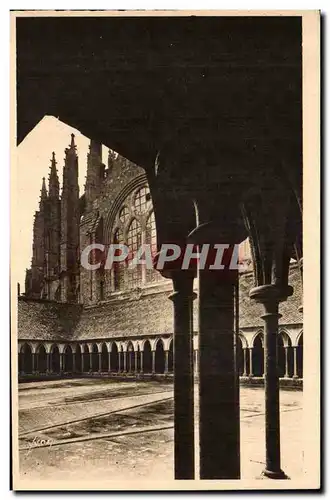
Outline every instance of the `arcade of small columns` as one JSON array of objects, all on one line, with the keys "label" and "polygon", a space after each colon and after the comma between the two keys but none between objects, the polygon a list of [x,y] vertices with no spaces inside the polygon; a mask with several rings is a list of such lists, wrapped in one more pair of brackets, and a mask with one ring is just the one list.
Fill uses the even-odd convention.
[{"label": "arcade of small columns", "polygon": [[[137,374],[141,373],[166,374],[173,372],[173,337],[165,338],[152,338],[127,341],[86,342],[74,343],[24,342],[19,343],[19,374],[66,373],[124,373]],[[264,342],[262,329],[254,330],[247,332],[240,332],[238,336],[237,353],[237,363],[239,375],[243,377],[264,377]],[[279,376],[285,378],[303,378],[303,333],[300,328],[292,330],[281,329],[278,336],[278,368]],[[194,369],[196,376],[198,372],[198,336],[194,335]]]},{"label": "arcade of small columns", "polygon": [[173,372],[173,338],[156,338],[127,341],[83,342],[58,343],[32,341],[19,343],[19,374],[36,373],[131,373],[160,373],[165,374]]}]

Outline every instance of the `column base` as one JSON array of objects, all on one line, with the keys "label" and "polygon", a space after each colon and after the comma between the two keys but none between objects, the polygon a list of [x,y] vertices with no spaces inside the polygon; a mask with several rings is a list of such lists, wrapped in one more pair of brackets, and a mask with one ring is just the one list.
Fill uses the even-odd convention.
[{"label": "column base", "polygon": [[290,479],[282,470],[278,471],[272,471],[265,469],[264,469],[261,474],[261,478],[276,479],[284,480],[285,479]]}]

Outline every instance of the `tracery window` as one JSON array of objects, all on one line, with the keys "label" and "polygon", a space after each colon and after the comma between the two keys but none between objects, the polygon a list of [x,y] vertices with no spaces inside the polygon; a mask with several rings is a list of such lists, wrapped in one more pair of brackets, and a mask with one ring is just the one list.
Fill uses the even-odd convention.
[{"label": "tracery window", "polygon": [[[121,289],[124,286],[125,282],[125,268],[126,266],[125,262],[115,262],[114,265],[114,288],[116,291]],[[114,238],[114,243],[117,244],[124,244],[124,238],[122,230],[118,228],[115,233]],[[119,249],[118,252],[120,252]]]},{"label": "tracery window", "polygon": [[121,210],[119,216],[120,221],[123,223],[125,223],[127,220],[129,216],[129,211],[127,206],[124,206]]},{"label": "tracery window", "polygon": [[[142,243],[142,236],[141,227],[137,219],[133,219],[129,227],[127,237],[127,244],[129,249],[129,253],[128,264],[130,264],[135,256]],[[130,267],[128,270],[128,285],[130,288],[134,288],[138,287],[141,283],[142,273],[141,265],[136,265],[131,269]]]},{"label": "tracery window", "polygon": [[[118,211],[114,224],[115,230],[113,237],[113,243],[119,243],[127,245],[129,249],[129,254],[125,262],[118,263],[114,263],[113,270],[113,291],[138,288],[145,284],[154,282],[162,278],[156,270],[145,268],[144,264],[130,265],[137,252],[143,244],[147,244],[151,245],[151,253],[153,257],[157,252],[156,241],[156,234],[155,217],[152,208],[152,204],[149,187],[145,185],[130,193],[126,198]],[[143,261],[146,256],[141,256]]]},{"label": "tracery window", "polygon": [[[145,242],[151,246],[151,253],[153,259],[157,251],[156,229],[154,211],[149,216],[146,223],[146,233]],[[146,282],[152,282],[157,281],[160,277],[159,273],[153,269],[146,269]]]},{"label": "tracery window", "polygon": [[145,186],[138,190],[135,196],[134,204],[136,213],[141,214],[146,212],[150,206],[151,204],[150,200],[151,200],[149,189]]}]

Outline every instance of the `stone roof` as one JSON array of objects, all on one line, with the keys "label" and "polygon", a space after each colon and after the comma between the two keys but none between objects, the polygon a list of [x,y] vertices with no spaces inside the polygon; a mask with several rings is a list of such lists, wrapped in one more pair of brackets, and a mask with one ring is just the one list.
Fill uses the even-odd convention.
[{"label": "stone roof", "polygon": [[28,340],[72,340],[76,327],[82,312],[82,306],[72,304],[64,304],[48,301],[19,298],[18,303],[18,338]]},{"label": "stone roof", "polygon": [[[239,324],[240,328],[263,326],[263,320],[260,318],[264,310],[262,305],[257,303],[249,298],[249,291],[255,286],[254,281],[253,273],[249,272],[241,275],[239,288],[240,304],[239,312],[240,318]],[[281,303],[279,307],[279,311],[282,316],[279,321],[280,324],[286,325],[298,323],[301,324],[303,321],[302,313],[298,309],[301,304],[302,306],[302,286],[299,268],[296,264],[290,266],[289,277],[289,285],[293,286],[293,295],[287,299],[287,301]]]},{"label": "stone roof", "polygon": [[[18,338],[22,340],[80,340],[114,338],[173,333],[173,303],[168,299],[169,289],[160,291],[158,287],[154,293],[147,292],[139,297],[135,296],[128,297],[127,293],[123,298],[117,298],[98,306],[86,308],[72,304],[61,304],[53,302],[21,298],[18,302]],[[240,328],[257,327],[264,325],[262,319],[263,307],[249,298],[248,293],[254,285],[253,276],[251,272],[240,275]],[[302,314],[297,310],[302,302],[301,296],[302,292],[300,273],[297,266],[293,265],[290,270],[289,282],[294,288],[294,294],[285,302],[280,304],[281,319],[279,324],[287,324],[302,323]],[[194,300],[194,330],[197,330],[198,301]]]}]

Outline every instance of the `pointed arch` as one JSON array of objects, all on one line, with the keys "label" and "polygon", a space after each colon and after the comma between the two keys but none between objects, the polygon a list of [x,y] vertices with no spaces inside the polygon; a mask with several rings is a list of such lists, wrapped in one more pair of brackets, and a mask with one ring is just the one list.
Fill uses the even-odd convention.
[{"label": "pointed arch", "polygon": [[93,343],[92,348],[92,362],[91,371],[94,372],[98,372],[99,370],[99,355],[98,347],[96,343]]},{"label": "pointed arch", "polygon": [[28,374],[31,374],[33,370],[33,358],[32,360],[33,353],[31,345],[28,343],[24,343],[21,347],[20,351],[21,357],[21,366],[22,370],[21,371]]},{"label": "pointed arch", "polygon": [[110,362],[111,372],[118,372],[119,368],[119,357],[118,348],[116,342],[112,342],[110,352]]},{"label": "pointed arch", "polygon": [[150,341],[148,339],[144,341],[143,348],[143,372],[146,373],[151,373],[152,371],[152,354]]},{"label": "pointed arch", "polygon": [[51,368],[52,372],[56,373],[60,373],[60,353],[59,348],[57,344],[53,344],[51,347],[50,353],[51,357]]},{"label": "pointed arch", "polygon": [[91,370],[90,359],[90,355],[89,348],[87,344],[84,344],[83,350],[84,364],[84,372],[88,372]]},{"label": "pointed arch", "polygon": [[254,338],[253,344],[252,359],[252,371],[253,375],[258,377],[262,377],[264,373],[264,356],[263,339],[263,335],[260,331]]},{"label": "pointed arch", "polygon": [[82,372],[82,353],[81,348],[79,344],[77,344],[76,347],[74,355],[75,357],[75,366],[77,374]]},{"label": "pointed arch", "polygon": [[41,373],[46,373],[47,371],[47,354],[45,346],[43,344],[39,344],[36,350],[36,367],[38,372]]},{"label": "pointed arch", "polygon": [[109,368],[108,363],[109,363],[109,359],[108,350],[107,346],[105,342],[103,342],[101,348],[101,371],[103,372],[107,372]]},{"label": "pointed arch", "polygon": [[164,345],[162,339],[158,339],[155,350],[155,372],[160,374],[164,373],[165,369],[165,358]]},{"label": "pointed arch", "polygon": [[64,351],[64,364],[63,369],[64,367],[64,372],[68,373],[72,373],[73,371],[73,353],[72,348],[69,344],[65,346]]}]

